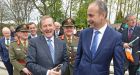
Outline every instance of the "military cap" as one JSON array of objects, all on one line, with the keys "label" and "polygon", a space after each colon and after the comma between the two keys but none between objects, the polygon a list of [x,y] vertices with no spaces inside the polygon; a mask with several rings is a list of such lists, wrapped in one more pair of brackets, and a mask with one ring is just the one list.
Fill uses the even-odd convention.
[{"label": "military cap", "polygon": [[28,29],[23,26],[25,25],[21,25],[17,26],[18,27],[14,30],[17,32],[28,32],[29,30]]},{"label": "military cap", "polygon": [[66,19],[62,22],[62,26],[65,27],[74,27],[75,26],[75,22],[72,18],[68,18]]}]

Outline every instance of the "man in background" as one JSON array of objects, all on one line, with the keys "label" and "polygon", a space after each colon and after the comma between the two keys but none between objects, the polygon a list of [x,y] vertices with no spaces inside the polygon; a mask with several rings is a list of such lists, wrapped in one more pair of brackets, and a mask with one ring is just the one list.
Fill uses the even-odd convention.
[{"label": "man in background", "polygon": [[11,63],[10,64],[9,53],[9,48],[11,41],[15,40],[13,39],[15,38],[11,37],[11,32],[9,28],[8,27],[4,27],[2,30],[3,37],[0,39],[0,54],[3,62],[7,70],[9,75],[13,75],[13,67]]},{"label": "man in background", "polygon": [[31,22],[32,23],[28,23],[27,25],[29,29],[30,33],[29,37],[27,38],[29,39],[34,38],[38,36],[37,32],[37,28],[35,23]]},{"label": "man in background", "polygon": [[76,55],[77,49],[79,38],[78,37],[74,35],[75,23],[75,22],[72,18],[69,18],[65,19],[62,23],[64,31],[64,35],[62,35],[61,34],[60,39],[65,41],[67,46],[67,52],[69,59],[68,57],[69,61],[69,69],[68,70],[69,74],[67,75],[73,75],[74,64]]},{"label": "man in background", "polygon": [[128,60],[126,57],[125,66],[124,66],[127,70],[128,68],[129,74],[130,75],[136,75],[136,70],[137,70],[139,66],[139,62],[140,58],[139,59],[139,54],[137,54],[137,51],[140,51],[140,39],[136,40],[132,45],[129,45],[130,42],[138,37],[140,37],[140,27],[136,25],[136,18],[135,14],[128,14],[125,18],[126,22],[128,26],[128,28],[127,28],[122,31],[122,36],[123,46],[126,50],[128,47],[128,49],[132,48],[132,56],[134,60],[133,62]]},{"label": "man in background", "polygon": [[55,36],[56,37],[60,36],[64,34],[63,29],[61,26],[62,25],[58,22],[54,22],[55,28],[55,34],[54,32]]}]

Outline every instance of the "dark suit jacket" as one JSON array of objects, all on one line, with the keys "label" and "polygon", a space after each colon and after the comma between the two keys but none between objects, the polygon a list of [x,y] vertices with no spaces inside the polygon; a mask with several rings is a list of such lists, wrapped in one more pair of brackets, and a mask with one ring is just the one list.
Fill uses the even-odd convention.
[{"label": "dark suit jacket", "polygon": [[[122,31],[122,38],[123,42],[129,43],[130,42],[135,39],[135,38],[140,37],[140,27],[136,26],[135,25],[132,35],[132,37],[129,41],[128,38],[128,28]],[[134,59],[134,63],[132,64],[138,65],[139,59],[139,55],[135,53],[138,51],[140,51],[140,39],[137,40],[137,41],[133,43],[132,50],[132,54]]]},{"label": "dark suit jacket", "polygon": [[29,45],[27,57],[27,67],[33,74],[34,75],[46,75],[47,71],[47,70],[51,69],[55,67],[59,64],[63,64],[62,69],[61,67],[62,72],[62,75],[64,75],[63,72],[64,73],[68,65],[68,58],[66,52],[66,44],[62,41],[56,38],[54,39],[55,53],[55,63],[53,63],[51,56],[51,54],[49,48],[47,44],[47,42],[44,36],[42,36],[44,35],[37,37],[30,40]]},{"label": "dark suit jacket", "polygon": [[90,46],[92,38],[93,30],[92,28],[88,28],[82,31],[81,32],[78,46],[78,50],[75,63],[74,75],[109,75],[109,71],[110,63],[113,57],[114,65],[115,70],[114,68],[114,70],[115,74],[113,75],[123,75],[123,61],[122,57],[124,56],[123,54],[122,41],[121,34],[117,32],[113,29],[109,27],[107,27],[105,31],[102,39],[100,43],[96,53],[95,52],[95,57],[92,57],[92,54],[90,50]]},{"label": "dark suit jacket", "polygon": [[[28,37],[29,41],[31,39],[31,35],[29,35]],[[37,33],[37,38],[39,36]]]},{"label": "dark suit jacket", "polygon": [[[61,26],[58,36],[60,36],[64,34],[64,31],[62,27]],[[56,33],[54,32],[55,37],[56,35]]]},{"label": "dark suit jacket", "polygon": [[[0,40],[0,54],[3,62],[5,62],[9,61],[9,55],[7,47],[6,49],[5,41],[5,37],[2,37]],[[11,41],[15,40],[13,39],[15,38],[11,37]]]}]

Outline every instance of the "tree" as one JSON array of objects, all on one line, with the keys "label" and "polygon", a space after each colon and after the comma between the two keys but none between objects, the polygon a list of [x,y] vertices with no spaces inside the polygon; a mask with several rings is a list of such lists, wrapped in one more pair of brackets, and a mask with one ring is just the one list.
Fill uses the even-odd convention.
[{"label": "tree", "polygon": [[5,3],[5,4],[10,11],[7,12],[9,12],[9,16],[11,16],[11,18],[10,19],[15,21],[15,23],[19,25],[20,24],[29,22],[30,16],[30,14],[33,8],[33,5],[31,0],[6,0]]},{"label": "tree", "polygon": [[4,11],[3,2],[0,0],[0,24],[2,24],[4,16],[5,16]]},{"label": "tree", "polygon": [[85,27],[83,28],[88,27],[87,22],[87,10],[89,3],[93,0],[80,0],[80,6],[78,11],[76,15],[76,23],[77,27],[81,28],[83,27]]},{"label": "tree", "polygon": [[36,8],[37,10],[38,8],[38,10],[42,16],[45,15],[49,15],[55,19],[55,20],[59,21],[63,19],[64,15],[61,10],[62,10],[62,1],[60,0],[32,0],[33,3]]}]

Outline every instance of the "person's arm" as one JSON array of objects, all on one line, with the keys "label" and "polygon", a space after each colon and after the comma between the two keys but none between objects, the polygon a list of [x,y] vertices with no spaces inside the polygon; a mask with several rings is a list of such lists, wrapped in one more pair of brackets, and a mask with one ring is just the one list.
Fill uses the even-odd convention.
[{"label": "person's arm", "polygon": [[81,31],[80,36],[78,46],[76,57],[74,67],[74,75],[77,75],[78,67],[81,60],[81,57],[83,53],[82,46],[82,33]]},{"label": "person's arm", "polygon": [[63,43],[63,50],[64,48],[63,53],[63,63],[62,64],[64,65],[62,65],[61,69],[62,73],[61,71],[62,75],[64,75],[65,72],[68,67],[68,59],[67,52],[66,43]]},{"label": "person's arm", "polygon": [[2,53],[3,53],[1,42],[0,44],[0,57],[2,57]]},{"label": "person's arm", "polygon": [[124,63],[124,58],[125,58],[122,44],[122,39],[120,35],[116,38],[116,42],[114,50],[113,63],[114,61],[114,75],[123,75],[124,69],[123,71],[124,67],[123,69],[124,65],[123,67]]},{"label": "person's arm", "polygon": [[36,53],[37,51],[36,46],[37,46],[34,42],[34,40],[30,40],[29,43],[29,45],[27,55],[27,65],[26,63],[27,68],[31,71],[33,75],[35,74],[38,75],[46,75],[48,70],[49,69],[44,68],[44,67],[37,64],[36,61],[37,61],[36,58],[37,57]]},{"label": "person's arm", "polygon": [[18,70],[18,71],[22,71],[24,69],[22,68],[26,68],[18,62],[16,58],[15,49],[12,43],[9,48],[9,56],[11,64],[15,67],[14,68]]}]

